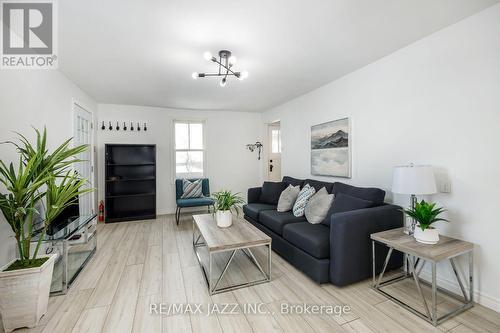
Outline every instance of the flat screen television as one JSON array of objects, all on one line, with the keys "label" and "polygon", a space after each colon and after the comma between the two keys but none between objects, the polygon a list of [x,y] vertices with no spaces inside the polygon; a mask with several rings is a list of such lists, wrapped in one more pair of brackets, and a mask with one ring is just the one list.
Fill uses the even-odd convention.
[{"label": "flat screen television", "polygon": [[79,217],[79,207],[78,200],[76,200],[75,203],[65,208],[56,218],[49,226],[47,229],[47,234],[52,235],[62,229],[75,220]]}]

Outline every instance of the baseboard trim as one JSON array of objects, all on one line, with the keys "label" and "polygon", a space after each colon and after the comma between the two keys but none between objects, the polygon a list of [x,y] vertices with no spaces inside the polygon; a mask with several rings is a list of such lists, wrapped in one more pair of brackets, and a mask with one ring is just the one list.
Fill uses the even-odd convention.
[{"label": "baseboard trim", "polygon": [[[203,208],[183,208],[181,212],[181,215],[196,213],[207,213],[207,209],[206,206],[203,206]],[[175,214],[176,208],[166,208],[168,209],[159,210],[157,213],[157,215],[171,215]]]},{"label": "baseboard trim", "polygon": [[[474,289],[474,302],[478,303],[497,312],[500,312],[500,299],[497,298],[480,291],[478,289]],[[439,286],[458,295],[462,295],[460,288],[457,281],[437,276],[437,282]],[[430,271],[421,270],[420,277],[424,280],[430,282],[432,278]]]}]

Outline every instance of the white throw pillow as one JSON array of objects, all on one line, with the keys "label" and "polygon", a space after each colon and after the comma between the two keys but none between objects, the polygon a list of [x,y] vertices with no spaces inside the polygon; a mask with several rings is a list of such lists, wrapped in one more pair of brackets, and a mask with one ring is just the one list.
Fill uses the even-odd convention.
[{"label": "white throw pillow", "polygon": [[305,216],[308,222],[312,224],[317,224],[322,223],[329,211],[332,204],[334,198],[334,194],[328,194],[327,190],[324,187],[315,194],[310,198],[305,208]]},{"label": "white throw pillow", "polygon": [[294,204],[297,199],[298,195],[300,191],[300,186],[294,186],[290,185],[284,190],[283,190],[279,198],[277,209],[278,212],[286,212],[292,210]]},{"label": "white throw pillow", "polygon": [[308,184],[306,184],[299,193],[297,199],[294,204],[293,209],[293,215],[297,217],[305,216],[304,215],[304,211],[308,201],[310,197],[314,195],[315,191],[314,187],[313,187]]}]

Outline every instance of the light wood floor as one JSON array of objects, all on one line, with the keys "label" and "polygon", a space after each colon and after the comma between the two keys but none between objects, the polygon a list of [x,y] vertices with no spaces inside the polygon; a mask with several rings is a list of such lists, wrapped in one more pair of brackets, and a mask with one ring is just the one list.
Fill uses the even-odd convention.
[{"label": "light wood floor", "polygon": [[[15,332],[176,332],[256,332],[444,332],[500,332],[500,314],[478,305],[436,328],[391,302],[369,288],[370,280],[339,289],[329,284],[317,285],[273,252],[272,282],[209,297],[204,279],[192,248],[192,224],[189,216],[184,216],[179,227],[175,227],[174,216],[161,216],[157,220],[98,225],[98,252],[82,272],[66,296],[50,297],[48,312],[42,319],[38,327],[31,330],[24,329]],[[236,303],[264,303],[269,314],[207,315],[150,315],[150,303],[193,303],[213,304]],[[350,313],[342,316],[294,315],[284,315],[279,312],[281,303],[298,304],[302,303],[317,304],[348,305],[351,309]],[[240,257],[228,273],[227,283],[250,277],[256,270]],[[421,306],[411,284],[405,282],[391,288],[391,292],[407,299],[416,306]],[[445,309],[449,307],[449,300],[439,297],[439,307]],[[218,258],[218,264],[222,264],[225,258]]]}]

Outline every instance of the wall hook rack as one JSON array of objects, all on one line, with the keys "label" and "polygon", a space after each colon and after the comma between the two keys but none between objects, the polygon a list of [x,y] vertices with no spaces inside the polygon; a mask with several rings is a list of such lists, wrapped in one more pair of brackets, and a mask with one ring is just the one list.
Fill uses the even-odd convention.
[{"label": "wall hook rack", "polygon": [[[107,121],[102,120],[101,123],[101,130],[105,131],[106,130],[111,131],[115,130],[120,132],[120,128],[123,131],[131,131],[131,132],[135,130],[138,132],[143,131],[148,131],[148,126],[146,122],[138,122],[140,121],[135,122],[131,121],[129,127],[127,121],[119,121],[121,120],[116,121],[116,126],[112,126],[115,121]],[[106,126],[106,121],[109,124],[107,125]],[[123,126],[119,124],[123,123]]]}]

